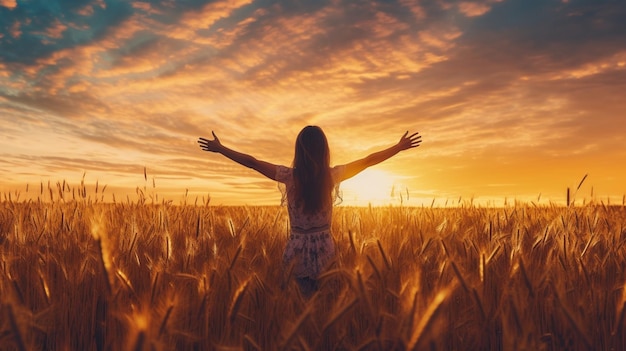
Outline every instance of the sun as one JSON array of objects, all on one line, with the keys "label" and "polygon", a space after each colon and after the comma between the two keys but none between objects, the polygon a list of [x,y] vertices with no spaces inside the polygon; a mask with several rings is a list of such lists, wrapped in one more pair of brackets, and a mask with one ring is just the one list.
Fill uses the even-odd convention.
[{"label": "sun", "polygon": [[381,170],[367,169],[354,177],[342,182],[340,188],[342,192],[343,204],[355,206],[366,206],[370,204],[375,205],[386,205],[391,203],[393,199],[392,192],[396,179],[394,175],[388,172]]}]

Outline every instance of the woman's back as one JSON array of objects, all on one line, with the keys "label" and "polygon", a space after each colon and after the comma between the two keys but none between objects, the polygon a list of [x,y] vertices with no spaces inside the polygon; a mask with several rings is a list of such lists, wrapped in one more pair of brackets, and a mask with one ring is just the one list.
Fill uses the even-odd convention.
[{"label": "woman's back", "polygon": [[[293,168],[278,165],[276,173],[276,180],[285,185],[283,197],[286,197],[290,223],[293,232],[303,232],[325,228],[329,228],[332,217],[332,203],[313,213],[308,213],[304,211],[302,206],[299,206],[298,198],[295,190],[295,186],[293,176]],[[331,176],[333,180],[333,185],[335,189],[341,179],[344,166],[337,166],[330,169]]]}]

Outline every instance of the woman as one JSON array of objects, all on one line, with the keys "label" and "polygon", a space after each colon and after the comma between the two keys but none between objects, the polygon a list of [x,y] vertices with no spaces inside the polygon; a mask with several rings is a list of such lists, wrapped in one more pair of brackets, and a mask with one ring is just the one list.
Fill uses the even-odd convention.
[{"label": "woman", "polygon": [[330,226],[332,218],[332,208],[339,183],[354,176],[369,167],[388,159],[401,151],[420,146],[421,137],[417,132],[408,136],[408,131],[401,137],[398,143],[388,148],[347,164],[330,168],[330,154],[327,139],[321,128],[317,126],[306,126],[299,134],[296,140],[294,158],[292,167],[286,167],[259,160],[249,155],[241,153],[222,145],[218,137],[212,131],[213,139],[199,138],[198,142],[202,150],[219,153],[244,166],[254,169],[268,178],[285,184],[288,210],[291,230],[288,242],[283,255],[283,265],[291,268],[303,294],[308,296],[317,289],[317,277],[334,257],[335,251],[334,245],[330,232]]}]

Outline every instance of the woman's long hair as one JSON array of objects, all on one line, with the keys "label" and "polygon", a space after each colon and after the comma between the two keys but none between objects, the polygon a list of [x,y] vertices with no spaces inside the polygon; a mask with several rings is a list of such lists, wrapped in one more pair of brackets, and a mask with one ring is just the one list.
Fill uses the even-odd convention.
[{"label": "woman's long hair", "polygon": [[333,182],[330,172],[330,154],[327,139],[321,128],[317,126],[307,126],[301,130],[296,140],[293,167],[293,173],[297,206],[302,206],[304,213],[314,213],[322,209],[332,205]]}]

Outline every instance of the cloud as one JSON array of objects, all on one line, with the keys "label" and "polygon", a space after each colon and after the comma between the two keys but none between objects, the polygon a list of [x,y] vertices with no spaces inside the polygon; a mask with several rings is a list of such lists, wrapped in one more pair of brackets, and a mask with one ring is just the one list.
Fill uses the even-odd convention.
[{"label": "cloud", "polygon": [[474,17],[483,15],[490,10],[490,5],[483,3],[478,3],[462,1],[458,5],[459,11],[465,15],[469,17]]},{"label": "cloud", "polygon": [[0,5],[9,9],[13,9],[17,7],[17,1],[15,0],[0,0]]},{"label": "cloud", "polygon": [[204,5],[196,11],[188,11],[183,13],[176,26],[172,26],[171,30],[167,34],[169,37],[183,40],[188,40],[193,41],[200,34],[197,32],[204,30],[211,30],[213,26],[221,19],[229,18],[234,12],[244,6],[251,4],[252,0],[243,0],[225,1],[221,1],[211,2]]}]

